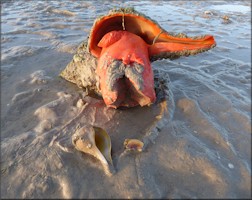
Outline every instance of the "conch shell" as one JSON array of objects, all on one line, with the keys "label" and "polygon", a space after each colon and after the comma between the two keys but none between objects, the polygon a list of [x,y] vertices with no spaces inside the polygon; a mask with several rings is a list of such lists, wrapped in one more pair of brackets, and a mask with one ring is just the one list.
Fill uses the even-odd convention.
[{"label": "conch shell", "polygon": [[88,48],[91,54],[99,59],[102,49],[99,44],[103,37],[108,33],[112,31],[126,31],[134,34],[142,38],[149,46],[149,52],[150,60],[153,61],[164,58],[168,58],[172,59],[177,58],[181,56],[185,56],[194,55],[208,50],[216,46],[216,43],[212,35],[205,35],[193,37],[189,37],[182,33],[175,34],[167,31],[160,26],[157,21],[154,20],[140,12],[137,11],[133,8],[119,8],[110,10],[108,14],[97,18],[94,22],[92,29],[91,29],[88,41]]},{"label": "conch shell", "polygon": [[215,38],[211,35],[207,35],[194,37],[189,37],[184,34],[174,34],[166,31],[158,23],[142,13],[138,12],[132,8],[120,8],[111,10],[108,14],[97,18],[94,22],[87,40],[80,45],[72,60],[65,69],[61,72],[60,76],[73,83],[90,91],[94,90],[94,93],[100,95],[108,107],[117,108],[121,107],[148,106],[156,102],[156,97],[153,70],[150,63],[156,60],[165,58],[174,59],[183,56],[194,55],[208,50],[216,46]]},{"label": "conch shell", "polygon": [[100,160],[107,175],[111,175],[114,173],[114,169],[113,162],[111,156],[111,142],[110,137],[105,130],[101,129],[103,128],[96,127],[89,125],[85,125],[77,130],[72,136],[72,143],[75,147],[78,150],[83,152],[84,153],[89,154]]}]

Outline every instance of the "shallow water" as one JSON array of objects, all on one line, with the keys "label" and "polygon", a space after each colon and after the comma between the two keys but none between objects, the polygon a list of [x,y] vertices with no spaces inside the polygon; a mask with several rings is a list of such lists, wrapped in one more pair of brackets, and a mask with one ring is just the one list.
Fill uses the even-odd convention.
[{"label": "shallow water", "polygon": [[[1,183],[1,198],[208,198],[251,198],[251,20],[251,1],[125,1],[121,3],[114,1],[73,1],[36,1],[27,3],[22,1],[3,1],[1,13]],[[123,110],[115,110],[106,108],[101,100],[85,97],[85,92],[57,76],[71,60],[77,47],[87,36],[95,18],[100,15],[105,14],[111,9],[120,6],[131,6],[155,20],[168,32],[185,33],[191,36],[210,34],[215,36],[217,46],[211,50],[191,57],[182,57],[176,60],[161,60],[152,63],[153,68],[162,72],[162,78],[167,80],[167,100],[148,107]],[[112,157],[116,172],[111,178],[105,174],[101,165],[95,158],[81,153],[74,149],[71,143],[71,136],[76,128],[86,123],[103,127],[110,134],[112,145]],[[127,138],[137,138],[145,143],[144,151],[140,153],[124,152],[123,141]],[[81,98],[86,102],[83,106],[77,103]],[[225,20],[222,16],[228,16],[229,20]]]}]

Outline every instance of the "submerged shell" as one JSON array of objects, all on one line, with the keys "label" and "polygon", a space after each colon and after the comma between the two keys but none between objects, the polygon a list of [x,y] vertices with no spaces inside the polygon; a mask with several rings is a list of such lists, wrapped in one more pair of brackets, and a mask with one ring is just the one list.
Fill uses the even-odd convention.
[{"label": "submerged shell", "polygon": [[142,152],[144,144],[144,143],[139,140],[135,139],[125,139],[124,144],[125,149],[128,150]]},{"label": "submerged shell", "polygon": [[104,168],[106,174],[109,175],[113,174],[114,172],[113,162],[111,156],[111,142],[110,137],[107,133],[106,131],[101,128],[98,127],[94,127],[90,125],[85,125],[79,129],[73,134],[72,138],[72,142],[76,149],[84,153],[89,154],[97,158],[102,164]]}]

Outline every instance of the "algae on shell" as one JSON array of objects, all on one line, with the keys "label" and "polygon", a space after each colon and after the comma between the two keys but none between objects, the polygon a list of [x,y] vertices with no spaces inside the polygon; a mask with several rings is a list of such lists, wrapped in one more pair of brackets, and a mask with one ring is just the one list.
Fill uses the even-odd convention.
[{"label": "algae on shell", "polygon": [[98,78],[98,77],[95,72],[97,65],[97,59],[93,55],[88,52],[87,47],[87,41],[83,41],[79,46],[76,53],[73,57],[73,58],[70,62],[60,74],[60,76],[68,81],[73,83],[77,85],[79,88],[83,88],[88,90],[91,91],[95,91],[98,95],[101,92],[97,89],[99,88],[97,84],[99,83]]}]

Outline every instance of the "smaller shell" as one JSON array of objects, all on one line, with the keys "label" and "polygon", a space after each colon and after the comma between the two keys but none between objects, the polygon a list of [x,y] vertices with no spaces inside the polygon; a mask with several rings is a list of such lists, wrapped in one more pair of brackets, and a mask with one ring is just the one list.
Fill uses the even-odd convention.
[{"label": "smaller shell", "polygon": [[209,15],[213,15],[212,11],[207,10],[203,12],[205,13],[203,14]]},{"label": "smaller shell", "polygon": [[229,20],[229,16],[225,15],[221,17],[223,18],[221,19],[225,20]]},{"label": "smaller shell", "polygon": [[124,144],[125,149],[128,150],[142,152],[144,144],[144,143],[139,140],[135,139],[125,139]]},{"label": "smaller shell", "polygon": [[223,22],[221,23],[227,24],[231,23],[231,21],[229,17],[230,16],[225,15],[221,17],[223,20]]},{"label": "smaller shell", "polygon": [[92,155],[93,156],[99,160],[104,168],[106,174],[110,176],[114,174],[115,172],[111,155],[111,142],[110,137],[106,131],[99,127],[95,127],[88,124],[87,124],[79,128],[78,128],[74,134],[72,136],[72,143],[76,149],[86,154]]},{"label": "smaller shell", "polygon": [[84,99],[79,99],[76,104],[76,107],[79,108],[83,107],[85,103],[83,100]]}]

